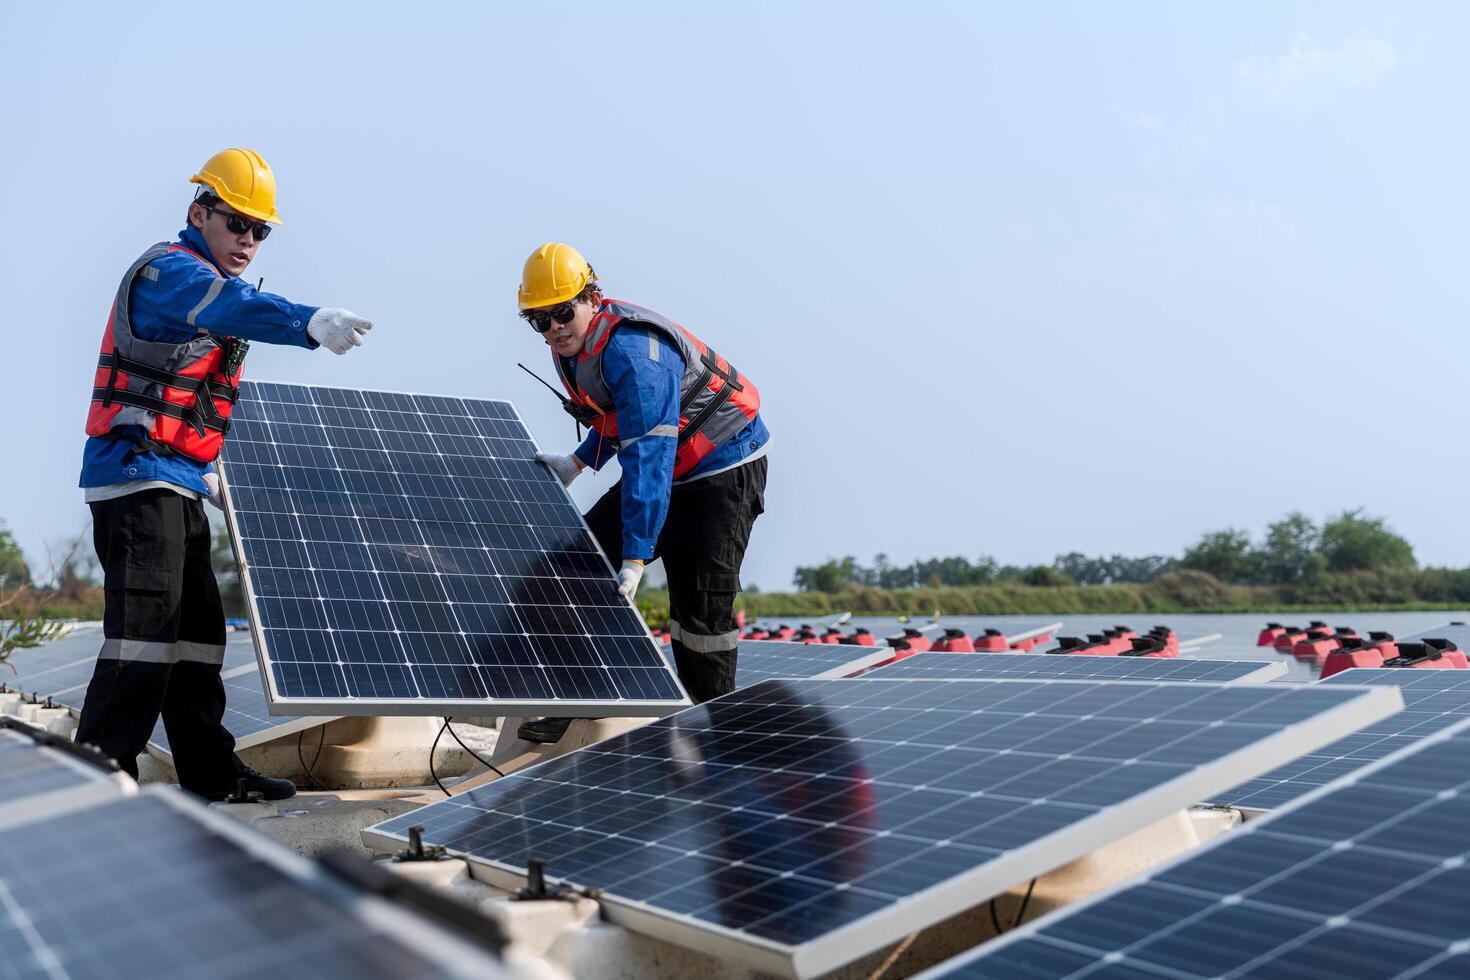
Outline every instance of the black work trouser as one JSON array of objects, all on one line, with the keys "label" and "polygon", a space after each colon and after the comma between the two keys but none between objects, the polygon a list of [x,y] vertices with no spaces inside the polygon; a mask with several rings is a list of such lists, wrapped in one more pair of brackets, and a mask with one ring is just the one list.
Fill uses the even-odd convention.
[{"label": "black work trouser", "polygon": [[94,545],[105,577],[104,643],[82,709],[76,741],[94,744],[136,778],[136,757],[143,752],[161,713],[181,786],[197,793],[210,794],[233,788],[238,772],[233,736],[222,725],[226,694],[220,675],[226,641],[222,602],[210,560],[211,536],[203,502],[166,489],[152,489],[92,504]]},{"label": "black work trouser", "polygon": [[[739,634],[732,605],[740,587],[739,573],[754,521],[763,511],[768,462],[764,457],[712,476],[673,486],[665,522],[655,548],[655,557],[663,560],[668,582],[672,644],[677,672],[688,694],[697,703],[734,691]],[[621,484],[620,480],[584,516],[604,552],[618,565],[622,551]]]}]

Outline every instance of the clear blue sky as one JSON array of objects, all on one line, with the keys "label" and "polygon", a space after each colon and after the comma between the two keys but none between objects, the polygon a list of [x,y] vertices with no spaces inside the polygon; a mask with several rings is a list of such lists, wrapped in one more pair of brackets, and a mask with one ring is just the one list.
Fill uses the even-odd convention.
[{"label": "clear blue sky", "polygon": [[[347,357],[257,346],[246,369],[253,378],[512,398],[546,449],[571,449],[571,422],[514,363],[546,364],[545,348],[514,316],[514,289],[525,254],[544,239],[571,241],[587,254],[612,294],[659,310],[693,328],[759,383],[774,438],[767,515],[757,524],[744,578],[768,590],[787,585],[793,566],[835,555],[993,554],[1005,563],[1045,562],[1061,551],[1175,553],[1209,528],[1262,526],[1291,508],[1321,516],[1356,505],[1388,517],[1427,563],[1470,564],[1470,454],[1466,454],[1467,87],[1463,45],[1470,14],[1461,4],[976,4],[252,4],[244,8],[151,4],[8,4],[0,16],[0,126],[4,133],[0,407],[11,433],[0,511],[33,557],[87,520],[76,481],[91,366],[116,280],[138,251],[181,228],[190,174],[216,148],[247,144],[276,168],[284,224],[248,273],[298,302],[348,307],[378,322],[365,348]],[[612,471],[574,488],[587,504]]]}]

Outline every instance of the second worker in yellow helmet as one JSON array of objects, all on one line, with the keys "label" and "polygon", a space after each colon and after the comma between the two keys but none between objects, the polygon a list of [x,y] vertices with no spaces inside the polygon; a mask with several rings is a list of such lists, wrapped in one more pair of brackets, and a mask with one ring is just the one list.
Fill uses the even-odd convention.
[{"label": "second worker in yellow helmet", "polygon": [[[535,249],[525,263],[518,293],[519,314],[547,342],[574,415],[592,430],[572,453],[538,455],[567,485],[585,468],[599,469],[616,456],[623,477],[584,516],[606,555],[619,563],[618,592],[632,599],[647,562],[661,557],[667,575],[674,660],[683,686],[697,703],[734,690],[739,633],[732,610],[752,525],[764,509],[769,433],[760,413],[760,394],[748,378],[695,334],[653,310],[604,296],[592,265],[571,245],[549,242]],[[548,718],[522,725],[520,737],[543,742],[558,741],[571,719]]]}]

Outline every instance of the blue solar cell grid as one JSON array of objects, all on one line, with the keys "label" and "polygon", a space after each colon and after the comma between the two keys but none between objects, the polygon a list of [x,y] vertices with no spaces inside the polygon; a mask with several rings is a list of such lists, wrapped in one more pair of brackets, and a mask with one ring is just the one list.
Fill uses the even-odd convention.
[{"label": "blue solar cell grid", "polygon": [[519,873],[531,858],[546,859],[549,876],[605,891],[604,909],[629,911],[625,925],[647,928],[647,916],[690,930],[692,943],[770,970],[801,975],[834,967],[917,928],[916,901],[937,920],[1060,864],[1198,799],[1200,786],[1227,785],[1264,764],[1266,752],[1290,750],[1285,728],[1299,741],[1330,739],[1398,707],[1394,692],[1382,689],[1067,681],[931,681],[874,679],[766,681],[631,732],[538,765],[372,828],[364,836],[385,849],[408,837],[409,826],[424,826],[424,839],[500,872]]},{"label": "blue solar cell grid", "polygon": [[323,876],[313,865],[242,828],[171,791],[144,790],[144,794],[88,806],[8,828],[0,837],[0,976],[20,980],[68,978],[186,980],[199,978],[294,977],[339,980],[474,978],[498,980],[509,975],[490,952],[472,948],[418,916],[359,893]]},{"label": "blue solar cell grid", "polygon": [[1470,739],[1470,720],[1463,720],[1300,800],[1136,881],[1048,917],[922,975],[922,980],[981,978],[1060,978],[1371,977],[1457,978],[1470,976]]},{"label": "blue solar cell grid", "polygon": [[[1304,755],[1256,779],[1244,783],[1217,797],[1219,802],[1250,809],[1273,809],[1470,716],[1470,671],[1449,669],[1375,668],[1343,671],[1317,683],[1324,686],[1368,684],[1398,686],[1405,703],[1405,710],[1370,725],[1337,742]],[[1429,635],[1439,636],[1439,631],[1430,631]]]},{"label": "blue solar cell grid", "polygon": [[1202,681],[1227,683],[1264,681],[1286,673],[1282,664],[1257,661],[1230,661],[1135,657],[1095,656],[1076,654],[970,653],[923,652],[873,669],[862,676],[869,678],[894,679],[898,678],[941,679],[1026,678],[1170,681]]},{"label": "blue solar cell grid", "polygon": [[28,736],[0,728],[0,813],[9,805],[48,794],[72,790],[106,781],[110,778],[103,771],[71,758],[60,752],[44,748]]},{"label": "blue solar cell grid", "polygon": [[230,517],[275,713],[446,713],[502,706],[524,713],[569,709],[625,714],[658,714],[688,702],[635,609],[617,593],[610,567],[558,479],[534,459],[535,445],[509,402],[261,383],[245,383],[224,455]]},{"label": "blue solar cell grid", "polygon": [[748,687],[765,680],[780,678],[807,678],[848,676],[867,667],[881,662],[891,656],[892,651],[886,648],[862,647],[847,645],[811,644],[783,641],[741,640],[738,646],[736,688]]}]

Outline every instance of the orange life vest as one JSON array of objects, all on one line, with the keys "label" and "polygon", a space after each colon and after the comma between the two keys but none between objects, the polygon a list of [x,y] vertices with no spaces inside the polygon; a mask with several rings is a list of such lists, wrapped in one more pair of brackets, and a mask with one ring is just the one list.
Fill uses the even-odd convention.
[{"label": "orange life vest", "polygon": [[559,375],[574,405],[568,408],[579,420],[593,428],[616,449],[620,444],[613,395],[603,376],[602,357],[615,329],[624,322],[649,328],[673,342],[686,362],[681,387],[674,479],[687,474],[720,445],[742,430],[759,413],[760,401],[758,389],[723,358],[685,328],[655,312],[623,301],[605,299],[591,322],[572,374],[568,374],[560,357],[552,355]]},{"label": "orange life vest", "polygon": [[194,258],[221,279],[210,290],[222,285],[225,278],[206,259],[184,246],[160,243],[149,248],[130,266],[118,289],[103,335],[85,430],[88,436],[105,436],[122,426],[141,426],[145,432],[149,450],[174,452],[201,462],[212,462],[218,457],[236,399],[247,341],[201,333],[182,344],[141,340],[132,333],[130,317],[130,290],[137,276],[153,273],[148,264],[168,252],[182,252]]}]

